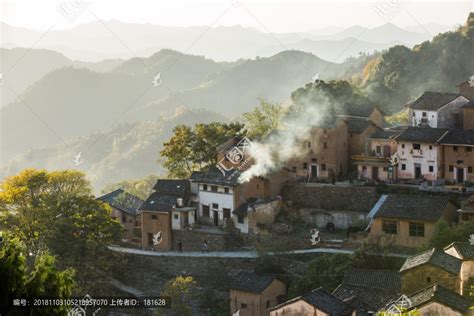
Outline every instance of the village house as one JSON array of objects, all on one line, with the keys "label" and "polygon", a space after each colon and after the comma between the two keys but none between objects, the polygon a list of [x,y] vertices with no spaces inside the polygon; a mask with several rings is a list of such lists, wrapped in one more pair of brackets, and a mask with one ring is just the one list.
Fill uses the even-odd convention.
[{"label": "village house", "polygon": [[278,305],[270,310],[270,316],[288,316],[299,315],[344,316],[355,316],[356,314],[355,310],[347,304],[322,288],[318,288],[307,294],[295,298]]},{"label": "village house", "polygon": [[[206,172],[194,172],[191,177],[192,183],[197,184],[199,205],[198,208],[198,221],[202,224],[218,227],[223,227],[227,225],[227,221],[231,219],[235,227],[244,233],[255,232],[256,226],[260,219],[265,223],[273,222],[273,220],[279,210],[279,203],[275,201],[275,197],[280,193],[282,186],[290,179],[287,169],[282,169],[274,174],[270,174],[264,177],[254,177],[248,181],[243,182],[238,179],[242,173],[240,170],[234,169],[224,174],[216,168],[212,168]],[[260,205],[260,207],[248,208],[249,204],[254,205]]]},{"label": "village house", "polygon": [[133,195],[128,193],[121,189],[116,190],[111,192],[97,198],[97,199],[106,203],[110,206],[112,210],[111,217],[119,221],[119,222],[123,227],[123,232],[122,237],[124,241],[141,244],[141,220],[139,210],[140,206],[143,204],[143,200]]},{"label": "village house", "polygon": [[340,300],[345,302],[356,310],[357,314],[368,315],[374,315],[387,304],[395,300],[400,296],[401,284],[400,276],[398,271],[363,269],[351,269],[345,273],[342,283],[331,293]]},{"label": "village house", "polygon": [[462,202],[461,205],[460,209],[457,209],[459,222],[462,222],[474,220],[474,195],[468,199]]},{"label": "village house", "polygon": [[432,284],[413,293],[407,296],[411,306],[404,310],[408,314],[412,313],[415,315],[432,315],[455,316],[473,316],[474,312],[471,308],[472,304],[470,299],[453,292],[441,285],[437,284]]},{"label": "village house", "polygon": [[172,229],[183,229],[195,223],[196,217],[196,209],[188,206],[190,201],[190,184],[188,180],[159,179],[153,188],[154,192],[150,195],[140,208],[141,213],[142,235],[142,246],[144,249],[159,250],[171,250],[173,243],[173,236]]},{"label": "village house", "polygon": [[460,95],[464,96],[465,97],[470,100],[474,100],[474,82],[472,79],[470,80],[465,81],[458,85]]},{"label": "village house", "polygon": [[247,316],[269,316],[269,309],[282,302],[282,301],[287,294],[287,286],[286,282],[272,275],[258,275],[254,273],[244,272],[240,272],[230,286],[230,310],[232,315]]},{"label": "village house", "polygon": [[376,239],[382,237],[390,239],[396,245],[411,247],[418,247],[427,243],[434,236],[436,222],[442,219],[451,224],[456,218],[456,205],[451,202],[447,196],[413,195],[389,194],[373,215],[373,220],[370,227],[370,236]]},{"label": "village house", "polygon": [[319,179],[330,179],[336,177],[347,176],[352,169],[350,157],[367,151],[369,136],[379,129],[382,124],[383,118],[383,114],[377,107],[373,107],[368,110],[354,108],[346,114],[338,116],[335,124],[321,124],[312,128],[310,132],[310,137],[302,143],[302,150],[305,154],[295,159],[290,160],[286,165],[288,169],[295,173],[297,177],[306,181],[313,181]]},{"label": "village house", "polygon": [[462,260],[461,271],[460,270],[461,287],[460,294],[466,296],[474,296],[474,288],[471,288],[471,285],[474,285],[474,245],[469,242],[455,242],[444,248],[444,251],[448,254],[461,260]]},{"label": "village house", "polygon": [[467,131],[468,130],[474,130],[474,99],[473,99],[463,106],[463,129]]},{"label": "village house", "polygon": [[442,250],[433,248],[417,255],[407,258],[400,270],[401,282],[401,293],[412,293],[417,290],[422,289],[430,285],[439,284],[453,292],[460,294],[461,292],[461,278],[460,273],[462,264],[462,260],[448,254]]},{"label": "village house", "polygon": [[392,156],[397,152],[397,143],[395,139],[402,131],[400,130],[377,130],[369,137],[370,147],[366,152],[351,157],[353,163],[357,170],[359,180],[360,179],[366,180],[395,181],[396,179],[396,170],[393,166]]},{"label": "village house", "polygon": [[443,145],[444,159],[444,178],[448,181],[462,184],[465,182],[474,182],[474,130],[469,131],[457,130],[452,130],[443,137],[439,143]]},{"label": "village house", "polygon": [[409,117],[411,126],[420,127],[444,128],[455,129],[463,129],[463,113],[462,106],[469,102],[467,98],[459,94],[443,92],[435,92],[427,91],[414,101],[408,104],[409,112]]},{"label": "village house", "polygon": [[398,161],[397,170],[397,176],[399,180],[406,179],[418,179],[435,180],[443,178],[443,154],[442,147],[439,143],[444,136],[448,133],[447,129],[419,127],[410,127],[396,136],[397,146],[397,152],[396,156]]}]

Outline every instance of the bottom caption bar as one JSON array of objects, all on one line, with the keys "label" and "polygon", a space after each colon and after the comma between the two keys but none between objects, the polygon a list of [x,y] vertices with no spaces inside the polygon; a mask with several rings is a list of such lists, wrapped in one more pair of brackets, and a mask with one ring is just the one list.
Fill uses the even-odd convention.
[{"label": "bottom caption bar", "polygon": [[67,299],[53,298],[36,298],[31,300],[19,298],[13,299],[12,306],[19,308],[37,308],[57,306],[68,306],[72,308],[85,308],[89,307],[104,308],[171,308],[171,301],[170,297],[139,297],[141,298],[133,297],[101,297],[93,298],[87,295],[82,298],[71,298]]}]

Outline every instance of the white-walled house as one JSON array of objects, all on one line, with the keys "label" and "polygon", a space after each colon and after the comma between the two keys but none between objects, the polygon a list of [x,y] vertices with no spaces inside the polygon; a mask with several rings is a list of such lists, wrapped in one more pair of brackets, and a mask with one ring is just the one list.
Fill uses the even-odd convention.
[{"label": "white-walled house", "polygon": [[439,143],[442,138],[448,133],[447,129],[424,127],[409,127],[396,137],[397,145],[397,155],[398,159],[397,172],[398,179],[418,179],[435,180],[443,177],[443,148]]},{"label": "white-walled house", "polygon": [[427,91],[414,101],[408,104],[410,124],[412,126],[428,126],[434,128],[438,128],[463,129],[463,111],[462,107],[470,101],[467,98],[461,95],[453,93],[437,92],[433,92]]}]

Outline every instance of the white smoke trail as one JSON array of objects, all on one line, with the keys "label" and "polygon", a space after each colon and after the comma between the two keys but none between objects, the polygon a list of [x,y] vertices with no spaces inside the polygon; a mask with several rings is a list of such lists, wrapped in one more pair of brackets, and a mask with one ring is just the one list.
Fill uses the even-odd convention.
[{"label": "white smoke trail", "polygon": [[325,112],[329,103],[327,98],[321,98],[321,103],[314,106],[304,106],[299,113],[290,115],[284,118],[282,122],[282,127],[280,131],[274,132],[259,142],[254,142],[252,146],[249,150],[249,154],[254,159],[254,164],[240,175],[239,180],[242,183],[248,181],[254,177],[263,176],[281,167],[288,161],[299,156],[305,155],[307,149],[304,148],[304,141],[309,140],[311,129],[319,124],[325,116]]}]

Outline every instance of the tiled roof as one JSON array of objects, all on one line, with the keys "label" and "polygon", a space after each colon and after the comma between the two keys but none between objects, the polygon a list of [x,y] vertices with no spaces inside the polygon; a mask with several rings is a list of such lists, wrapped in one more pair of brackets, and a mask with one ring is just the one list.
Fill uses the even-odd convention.
[{"label": "tiled roof", "polygon": [[322,288],[319,288],[301,297],[307,303],[312,305],[323,312],[333,316],[344,316],[352,314],[353,309],[348,305],[333,295]]},{"label": "tiled roof", "polygon": [[463,259],[464,260],[474,260],[474,245],[469,242],[454,242],[448,246],[444,248],[445,250],[449,248],[453,247],[457,252]]},{"label": "tiled roof", "polygon": [[250,272],[240,272],[233,280],[231,283],[230,288],[246,292],[257,293],[261,293],[270,285],[273,280],[278,279],[275,275],[270,274],[260,275]]},{"label": "tiled roof", "polygon": [[414,102],[410,103],[409,108],[416,110],[420,110],[435,111],[460,96],[461,95],[454,93],[438,92],[434,92],[426,91],[417,99]]},{"label": "tiled roof", "polygon": [[474,108],[474,100],[470,100],[470,101],[462,106],[464,108]]},{"label": "tiled roof", "polygon": [[394,218],[429,221],[437,221],[442,215],[449,203],[449,196],[413,195],[390,194],[374,216],[376,218]]},{"label": "tiled roof", "polygon": [[159,179],[153,188],[153,190],[154,190],[164,195],[172,195],[181,196],[186,193],[189,189],[190,184],[188,180],[178,179]]},{"label": "tiled roof", "polygon": [[448,130],[439,128],[421,127],[409,127],[399,134],[396,138],[399,141],[407,141],[427,143],[437,143]]},{"label": "tiled roof", "polygon": [[354,117],[344,117],[343,120],[347,123],[348,129],[349,132],[360,133],[364,132],[369,126],[374,125],[375,125],[372,121],[366,118]]},{"label": "tiled roof", "polygon": [[190,189],[190,184],[188,180],[181,180],[163,179],[159,179],[154,187],[155,191],[150,195],[140,208],[140,210],[146,211],[169,212],[176,206],[178,197],[179,198],[183,199],[184,206],[186,205],[189,197]]},{"label": "tiled roof", "polygon": [[379,108],[372,106],[374,105],[366,104],[361,105],[359,104],[346,104],[342,114],[344,115],[368,118],[372,114],[374,110]]},{"label": "tiled roof", "polygon": [[249,198],[247,201],[241,204],[236,208],[234,209],[232,213],[235,214],[241,215],[242,216],[246,216],[248,212],[248,208],[252,206],[258,199],[256,198]]},{"label": "tiled roof", "polygon": [[241,173],[238,169],[234,169],[228,172],[224,175],[221,171],[214,167],[212,167],[208,172],[193,173],[191,176],[192,181],[196,183],[200,183],[213,184],[229,186],[235,187],[239,184],[238,180]]},{"label": "tiled roof", "polygon": [[462,264],[462,260],[445,253],[444,251],[437,249],[433,248],[420,254],[407,258],[400,270],[401,272],[426,264],[430,264],[438,267],[446,271],[456,275],[459,274]]},{"label": "tiled roof", "polygon": [[429,286],[414,293],[409,296],[408,297],[412,304],[412,308],[416,308],[426,304],[430,302],[436,302],[443,305],[447,306],[453,309],[462,313],[462,314],[467,313],[472,305],[470,300],[466,297],[464,297],[438,284],[434,284]]},{"label": "tiled roof", "polygon": [[401,285],[399,271],[359,269],[352,269],[345,273],[343,281],[333,292],[336,297],[347,302],[355,309],[369,311],[376,311],[390,302],[398,298]]},{"label": "tiled roof", "polygon": [[116,190],[111,192],[97,198],[99,200],[103,201],[107,203],[111,206],[133,216],[137,216],[137,211],[143,203],[143,200],[133,195],[128,193],[121,189]]},{"label": "tiled roof", "polygon": [[463,145],[474,145],[474,130],[467,131],[461,130],[452,130],[445,136],[444,136],[440,142],[442,144]]},{"label": "tiled roof", "polygon": [[397,130],[376,130],[370,137],[370,138],[377,139],[392,139],[396,137],[397,135],[401,133],[401,131]]}]

